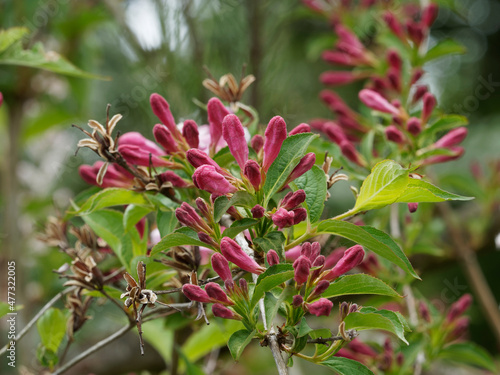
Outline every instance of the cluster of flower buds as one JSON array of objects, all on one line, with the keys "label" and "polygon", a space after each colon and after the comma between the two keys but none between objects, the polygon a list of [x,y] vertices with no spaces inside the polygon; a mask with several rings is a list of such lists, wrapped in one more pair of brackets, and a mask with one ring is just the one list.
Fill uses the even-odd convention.
[{"label": "cluster of flower buds", "polygon": [[307,216],[307,212],[305,208],[299,206],[306,200],[306,195],[304,190],[301,189],[294,192],[290,192],[286,194],[284,198],[279,202],[277,209],[271,216],[273,223],[280,229],[293,226],[305,220]]},{"label": "cluster of flower buds", "polygon": [[451,305],[447,313],[445,320],[444,325],[449,333],[447,335],[447,340],[450,341],[458,339],[462,337],[467,331],[469,324],[469,318],[463,315],[472,303],[472,296],[469,294],[465,294]]}]

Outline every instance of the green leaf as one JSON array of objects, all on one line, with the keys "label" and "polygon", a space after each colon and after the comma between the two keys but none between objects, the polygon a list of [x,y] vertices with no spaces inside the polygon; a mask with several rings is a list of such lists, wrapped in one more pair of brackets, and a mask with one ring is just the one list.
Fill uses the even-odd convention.
[{"label": "green leaf", "polygon": [[276,251],[280,259],[284,259],[284,244],[286,240],[284,234],[280,231],[273,231],[268,233],[263,237],[255,238],[253,242],[260,247],[260,249],[266,253],[271,249]]},{"label": "green leaf", "polygon": [[[275,288],[272,292],[266,292],[264,298],[264,304],[266,320],[269,325],[273,321],[276,315],[282,306],[282,302],[292,295],[292,291],[291,288],[284,288],[283,290],[279,288]],[[272,293],[275,292],[275,294]]]},{"label": "green leaf", "polygon": [[225,229],[222,235],[224,237],[228,237],[233,238],[238,234],[243,231],[256,225],[259,221],[259,220],[247,218],[244,218],[244,219],[236,221],[232,223],[231,227]]},{"label": "green leaf", "polygon": [[0,302],[0,318],[1,318],[9,313],[10,309],[10,305],[8,303],[4,302]]},{"label": "green leaf", "polygon": [[293,181],[296,188],[295,190],[303,189],[306,194],[306,199],[304,205],[307,210],[310,223],[315,223],[321,218],[327,193],[326,175],[322,169],[315,165],[307,172]]},{"label": "green leaf", "polygon": [[10,46],[20,40],[29,33],[28,28],[24,27],[13,27],[4,30],[0,30],[0,53],[7,49]]},{"label": "green leaf", "polygon": [[[118,289],[114,287],[106,285],[104,285],[103,290],[109,295],[113,298],[120,299],[120,297],[123,292],[123,290]],[[103,294],[98,290],[90,290],[86,289],[82,291],[83,295],[95,297],[100,298],[98,297],[103,297]],[[148,276],[149,278],[149,273]]]},{"label": "green leaf", "polygon": [[427,62],[437,58],[452,54],[463,54],[467,51],[464,46],[453,40],[449,39],[445,40],[439,42],[433,47],[428,51],[423,60]]},{"label": "green leaf", "polygon": [[38,330],[41,340],[42,344],[49,350],[56,353],[64,337],[66,330],[66,318],[63,313],[59,309],[55,308],[51,308],[47,310],[37,322],[37,326]]},{"label": "green leaf", "polygon": [[263,273],[258,277],[252,298],[251,303],[252,307],[256,305],[260,299],[264,296],[265,292],[270,290],[275,287],[293,278],[294,274],[294,270],[292,264],[278,264],[270,267]]},{"label": "green leaf", "polygon": [[381,311],[365,312],[363,308],[361,311],[348,314],[344,321],[347,329],[354,329],[360,331],[360,330],[377,329],[384,330],[394,334],[408,345],[408,343],[404,336],[405,328],[398,315],[391,311],[385,310],[382,314]]},{"label": "green leaf", "polygon": [[201,246],[211,248],[209,245],[201,241],[197,238],[196,232],[193,231],[189,232],[182,228],[164,237],[159,243],[155,245],[151,251],[150,256],[152,256],[160,252],[176,246],[184,246],[188,245],[197,246]]},{"label": "green leaf", "polygon": [[153,207],[147,206],[137,206],[133,204],[128,206],[125,210],[123,220],[123,225],[127,233],[131,228],[132,228],[144,217],[153,210]]},{"label": "green leaf", "polygon": [[251,341],[255,334],[255,330],[249,331],[244,329],[235,332],[232,334],[228,342],[228,347],[230,351],[232,356],[235,360],[239,359],[244,349]]},{"label": "green leaf", "polygon": [[253,207],[255,204],[255,199],[252,195],[247,192],[242,191],[238,191],[229,199],[225,196],[217,197],[214,203],[214,221],[219,222],[223,216],[231,206],[235,205],[236,206]]},{"label": "green leaf", "polygon": [[498,373],[497,366],[487,351],[481,347],[471,342],[463,342],[449,345],[442,349],[439,354],[439,358],[446,359],[461,363],[478,366],[486,369],[494,373]]},{"label": "green leaf", "polygon": [[317,234],[328,233],[341,236],[351,240],[374,252],[384,258],[392,262],[409,273],[415,278],[420,279],[414,270],[412,266],[404,253],[389,235],[375,228],[368,226],[358,226],[351,223],[338,220],[329,219],[320,222],[317,228]]},{"label": "green leaf", "polygon": [[42,345],[39,345],[37,349],[36,354],[37,359],[43,367],[46,367],[52,370],[53,370],[54,367],[59,361],[57,354]]},{"label": "green leaf", "polygon": [[[321,338],[323,339],[328,338],[332,336],[332,331],[326,328],[321,328],[323,329],[316,329],[310,332],[309,333],[309,337],[312,339],[316,339]],[[315,351],[318,356],[324,353],[328,348],[329,347],[323,344],[315,344]]]},{"label": "green leaf", "polygon": [[372,371],[370,370],[364,365],[357,361],[342,357],[337,357],[333,356],[328,359],[319,363],[322,365],[331,369],[340,375],[374,375]]},{"label": "green leaf", "polygon": [[366,274],[356,274],[352,275],[346,275],[339,278],[332,283],[321,296],[325,298],[329,298],[347,295],[369,294],[372,295],[382,295],[394,297],[401,297],[397,292],[381,280]]},{"label": "green leaf", "polygon": [[376,164],[369,175],[364,181],[362,185],[354,207],[351,214],[372,209],[383,207],[394,203],[404,190],[408,184],[409,171],[405,169],[395,162],[391,160],[385,160]]},{"label": "green leaf", "polygon": [[307,324],[306,319],[307,318],[303,317],[300,322],[298,326],[298,330],[297,337],[303,337],[309,334],[312,330]]},{"label": "green leaf", "polygon": [[157,215],[157,226],[160,232],[161,237],[165,237],[167,235],[172,233],[177,225],[178,221],[175,215],[175,211],[166,211],[158,210]]},{"label": "green leaf", "polygon": [[424,180],[414,179],[410,178],[409,184],[403,193],[399,197],[396,202],[401,202],[405,203],[414,202],[438,202],[456,200],[464,201],[474,199],[473,197],[460,196],[443,190]]},{"label": "green leaf", "polygon": [[77,213],[80,215],[86,215],[103,208],[120,205],[128,205],[132,204],[136,205],[149,206],[150,204],[143,194],[130,190],[119,188],[107,188],[90,197],[80,208]]},{"label": "green leaf", "polygon": [[201,368],[197,366],[187,358],[187,357],[182,351],[180,348],[176,347],[178,354],[179,352],[179,357],[181,358],[184,363],[186,367],[186,375],[205,375],[205,373]]},{"label": "green leaf", "polygon": [[266,180],[263,187],[263,191],[265,196],[264,207],[266,207],[273,195],[281,189],[289,175],[304,155],[310,142],[319,135],[317,135],[310,133],[300,133],[286,138],[277,157],[267,171]]},{"label": "green leaf", "polygon": [[443,131],[452,129],[457,127],[467,125],[469,120],[464,116],[458,115],[444,115],[428,127],[421,132],[420,137],[428,137],[438,132],[442,132]]}]

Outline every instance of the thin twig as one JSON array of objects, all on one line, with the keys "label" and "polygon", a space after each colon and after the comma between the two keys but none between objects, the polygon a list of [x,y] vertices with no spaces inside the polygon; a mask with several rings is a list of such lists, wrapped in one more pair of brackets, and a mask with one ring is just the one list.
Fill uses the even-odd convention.
[{"label": "thin twig", "polygon": [[307,342],[309,344],[328,344],[326,343],[337,341],[345,339],[341,336],[331,336],[333,337],[324,338],[308,339]]}]

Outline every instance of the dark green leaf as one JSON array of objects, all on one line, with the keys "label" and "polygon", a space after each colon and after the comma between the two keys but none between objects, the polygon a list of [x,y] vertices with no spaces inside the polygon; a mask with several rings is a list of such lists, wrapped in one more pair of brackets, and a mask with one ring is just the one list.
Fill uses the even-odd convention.
[{"label": "dark green leaf", "polygon": [[286,239],[284,235],[281,231],[273,231],[268,233],[263,237],[259,237],[254,239],[254,243],[260,247],[260,249],[266,253],[271,249],[276,251],[282,261],[284,258],[284,244]]},{"label": "dark green leaf", "polygon": [[234,238],[236,235],[245,230],[252,227],[259,222],[259,221],[255,219],[245,218],[244,219],[233,222],[230,228],[226,228],[221,236],[226,237]]},{"label": "dark green leaf", "polygon": [[366,274],[356,274],[354,275],[345,275],[334,281],[322,295],[325,298],[330,298],[345,295],[369,294],[374,295],[383,295],[395,297],[401,297],[397,292],[381,280]]},{"label": "dark green leaf", "polygon": [[238,360],[242,353],[244,349],[251,341],[255,334],[255,330],[253,331],[244,330],[240,330],[233,333],[230,338],[228,342],[228,347],[231,353],[232,357],[236,360]]},{"label": "dark green leaf", "polygon": [[37,349],[36,354],[37,359],[43,367],[44,367],[48,368],[52,370],[59,360],[57,354],[40,344]]},{"label": "dark green leaf", "polygon": [[320,364],[329,368],[335,372],[340,375],[374,375],[372,371],[370,370],[364,365],[357,361],[342,357],[337,357],[333,356],[328,359],[320,363]]},{"label": "dark green leaf", "polygon": [[219,222],[222,217],[232,205],[238,206],[251,207],[255,206],[255,198],[247,192],[242,191],[238,191],[229,199],[225,196],[221,196],[217,198],[214,203],[214,221]]},{"label": "dark green leaf", "polygon": [[51,308],[47,310],[37,322],[37,326],[38,330],[41,340],[42,344],[49,350],[56,353],[64,337],[66,330],[66,318],[63,313],[59,309],[55,308]]},{"label": "dark green leaf", "polygon": [[465,47],[461,44],[455,41],[449,39],[445,40],[439,42],[433,47],[428,51],[423,60],[427,62],[437,58],[452,54],[464,54],[466,51]]},{"label": "dark green leaf", "polygon": [[314,223],[316,222],[321,218],[327,193],[326,175],[322,169],[315,165],[306,173],[296,179],[293,183],[297,188],[293,190],[303,189],[306,194],[306,199],[304,205],[308,212],[309,222]]},{"label": "dark green leaf", "polygon": [[152,256],[160,252],[176,246],[184,246],[188,245],[197,246],[201,246],[210,248],[209,245],[199,240],[196,235],[195,239],[194,237],[197,233],[191,230],[194,235],[190,233],[189,235],[184,232],[188,232],[181,227],[180,229],[164,237],[159,243],[155,245],[151,251],[150,256]]},{"label": "dark green leaf", "polygon": [[349,239],[363,246],[397,265],[409,273],[415,278],[420,279],[414,270],[406,256],[396,243],[392,239],[389,235],[379,230],[369,226],[358,226],[351,223],[338,220],[329,219],[320,222],[317,228],[317,234],[324,233],[328,233],[338,235]]},{"label": "dark green leaf", "polygon": [[462,342],[449,345],[442,349],[439,354],[440,358],[451,360],[455,362],[478,366],[486,369],[494,373],[498,373],[498,369],[493,360],[487,351],[481,347],[471,342]]},{"label": "dark green leaf", "polygon": [[275,287],[293,278],[294,274],[294,270],[292,264],[278,264],[270,267],[263,273],[258,277],[253,295],[252,297],[251,304],[252,307],[256,305],[260,299],[264,296],[265,292],[270,290]]},{"label": "dark green leaf", "polygon": [[166,235],[171,234],[179,223],[175,215],[175,211],[166,211],[158,210],[157,217],[157,226],[160,232],[161,237],[165,237]]},{"label": "dark green leaf", "polygon": [[399,197],[396,202],[402,202],[406,203],[413,202],[438,202],[454,200],[458,200],[462,201],[474,199],[473,197],[466,197],[447,192],[439,188],[424,180],[414,179],[410,178],[409,184],[403,193]]}]

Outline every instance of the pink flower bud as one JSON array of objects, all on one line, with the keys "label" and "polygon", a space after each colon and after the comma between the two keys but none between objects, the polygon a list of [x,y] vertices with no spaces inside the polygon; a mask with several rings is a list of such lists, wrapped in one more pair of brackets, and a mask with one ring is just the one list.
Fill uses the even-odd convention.
[{"label": "pink flower bud", "polygon": [[304,301],[302,296],[300,295],[295,295],[293,296],[292,305],[295,309],[296,308],[300,307]]},{"label": "pink flower bud", "polygon": [[320,281],[319,281],[313,290],[311,294],[308,298],[308,300],[312,300],[319,296],[329,288],[330,282],[326,280],[322,280]]},{"label": "pink flower bud", "polygon": [[326,260],[326,258],[322,255],[318,255],[314,260],[312,264],[312,267],[317,269],[312,271],[311,276],[311,280],[316,280],[321,274],[325,267],[324,267]]},{"label": "pink flower bud", "polygon": [[164,148],[166,152],[170,154],[174,153],[178,151],[178,146],[176,141],[167,127],[161,124],[156,124],[153,129],[153,134],[157,142]]},{"label": "pink flower bud", "polygon": [[429,29],[434,22],[438,14],[438,8],[437,4],[431,3],[424,8],[424,9],[422,13],[421,20],[422,24],[426,26]]},{"label": "pink flower bud", "polygon": [[320,255],[321,251],[321,246],[319,242],[313,242],[311,245],[311,254],[310,259],[313,261]]},{"label": "pink flower bud", "polygon": [[248,298],[248,285],[247,281],[243,278],[240,278],[238,282],[240,290],[241,290],[244,295]]},{"label": "pink flower bud", "polygon": [[295,261],[301,254],[301,248],[303,248],[299,245],[296,246],[286,251],[285,252],[285,259],[288,261]]},{"label": "pink flower bud", "polygon": [[292,171],[286,181],[284,185],[285,186],[292,181],[301,176],[305,173],[309,171],[314,165],[316,160],[316,154],[312,152],[307,154],[303,157],[301,159],[297,165]]},{"label": "pink flower bud", "polygon": [[173,187],[182,188],[184,188],[188,186],[187,182],[179,176],[172,171],[166,171],[157,176],[158,180],[160,183],[162,185],[166,183],[171,183]]},{"label": "pink flower bud", "polygon": [[346,248],[344,247],[340,247],[336,249],[326,257],[325,264],[325,269],[329,269],[336,265],[338,262],[344,255]]},{"label": "pink flower bud", "polygon": [[303,221],[307,218],[307,210],[304,208],[297,208],[293,210],[292,211],[294,215],[293,218],[293,225],[296,225]]},{"label": "pink flower bud", "polygon": [[242,317],[238,314],[236,313],[232,310],[222,305],[222,304],[217,303],[212,305],[212,312],[214,316],[226,319],[241,320],[242,320]]},{"label": "pink flower bud", "polygon": [[327,50],[322,53],[322,59],[327,62],[333,64],[345,66],[352,66],[356,65],[358,61],[353,57],[347,54],[342,52],[336,51]]},{"label": "pink flower bud", "polygon": [[424,37],[424,33],[422,25],[410,20],[406,22],[406,27],[408,34],[409,38],[414,42],[416,46],[420,46],[422,42]]},{"label": "pink flower bud", "polygon": [[360,354],[374,358],[378,356],[377,352],[357,338],[356,338],[349,343],[349,349],[350,349],[354,352]]},{"label": "pink flower bud", "polygon": [[458,318],[461,315],[469,308],[472,303],[472,296],[469,294],[464,294],[460,299],[453,304],[452,305],[449,310],[446,318],[446,322],[451,322]]},{"label": "pink flower bud", "polygon": [[264,138],[262,135],[258,134],[257,134],[253,136],[251,140],[251,146],[253,150],[257,153],[263,148],[264,142]]},{"label": "pink flower bud", "polygon": [[184,225],[194,229],[197,231],[205,232],[210,231],[207,223],[203,221],[201,217],[197,213],[187,202],[183,202],[180,207],[175,210],[175,214],[180,223]]},{"label": "pink flower bud", "polygon": [[306,257],[302,255],[293,263],[294,273],[294,278],[297,284],[300,285],[306,283],[309,276],[310,268],[311,268],[311,264],[310,260]]},{"label": "pink flower bud", "polygon": [[104,162],[98,160],[93,166],[85,165],[80,166],[79,173],[83,180],[89,184],[102,187],[103,188],[112,187],[131,188],[134,183],[134,177],[127,171],[123,168],[115,164],[108,165],[106,172],[100,185],[97,181],[97,176]]},{"label": "pink flower bud", "polygon": [[416,68],[413,73],[411,79],[410,84],[412,85],[418,81],[423,76],[424,72],[422,69],[418,68]]},{"label": "pink flower bud", "polygon": [[259,205],[256,205],[251,209],[252,217],[256,219],[259,219],[263,217],[265,212],[265,208]]},{"label": "pink flower bud", "polygon": [[[390,84],[391,88],[397,91],[397,92],[401,92],[401,77],[400,72],[397,71],[392,68],[390,68],[387,74],[387,78]],[[399,101],[396,102],[394,100],[392,104],[398,109],[402,106],[401,105]]]},{"label": "pink flower bud", "polygon": [[312,251],[312,247],[311,243],[307,242],[306,242],[302,244],[300,252],[300,255],[304,256],[308,258],[312,261],[314,261],[311,259]]},{"label": "pink flower bud", "polygon": [[349,308],[349,314],[352,313],[359,311],[357,310],[359,309],[357,304],[351,304]]},{"label": "pink flower bud", "polygon": [[210,148],[214,150],[219,140],[222,135],[222,123],[224,118],[230,113],[223,104],[218,98],[212,98],[208,101],[207,105],[208,121],[209,121],[211,141],[210,144]]},{"label": "pink flower bud", "polygon": [[226,294],[219,284],[212,282],[210,282],[205,285],[205,290],[208,296],[214,300],[218,301],[221,303],[228,305],[232,305],[234,303],[233,302],[229,300]]},{"label": "pink flower bud", "polygon": [[301,123],[289,132],[289,136],[302,133],[307,133],[311,132],[311,128],[308,124],[304,123]]},{"label": "pink flower bud", "polygon": [[469,325],[469,318],[464,316],[465,317],[458,318],[455,323],[455,326],[452,331],[447,338],[450,340],[453,340],[461,338],[467,332]]},{"label": "pink flower bud", "polygon": [[158,118],[168,129],[176,140],[181,140],[181,134],[177,128],[176,123],[170,110],[168,102],[160,95],[155,93],[150,96],[150,102],[153,112]]},{"label": "pink flower bud", "polygon": [[417,211],[418,207],[418,203],[412,202],[410,203],[408,203],[408,209],[410,213],[413,213]]},{"label": "pink flower bud", "polygon": [[397,72],[401,72],[402,62],[401,58],[396,50],[392,49],[391,48],[388,52],[387,57],[388,62],[390,67],[394,69]]},{"label": "pink flower bud", "polygon": [[351,109],[347,105],[337,94],[329,90],[324,90],[320,92],[320,99],[324,101],[328,106],[331,110],[340,116],[344,116],[353,118],[355,115]]},{"label": "pink flower bud", "polygon": [[137,132],[127,132],[119,137],[119,141],[118,142],[120,146],[126,145],[130,145],[139,147],[143,153],[150,154],[157,156],[163,156],[164,152],[153,142],[147,139],[141,134]]},{"label": "pink flower bud", "polygon": [[352,269],[361,263],[365,254],[365,253],[361,245],[355,245],[345,251],[344,255],[337,263],[332,269],[321,277],[326,280],[331,281],[344,274]]},{"label": "pink flower bud", "polygon": [[368,89],[364,89],[360,91],[359,96],[360,100],[368,107],[378,111],[390,114],[397,116],[399,115],[399,110],[388,102],[387,100],[378,93],[372,90]]},{"label": "pink flower bud", "polygon": [[198,126],[195,121],[191,120],[186,120],[183,125],[182,132],[182,134],[188,144],[191,148],[198,148],[199,146],[199,133]]},{"label": "pink flower bud", "polygon": [[325,298],[321,298],[317,301],[306,305],[307,310],[312,314],[318,317],[321,316],[329,316],[331,312],[332,306],[333,308],[333,302]]},{"label": "pink flower bud", "polygon": [[155,167],[171,167],[175,164],[165,159],[163,159],[146,151],[137,146],[127,144],[118,146],[118,150],[123,157],[128,163],[141,166],[149,166],[150,164]]},{"label": "pink flower bud", "polygon": [[420,301],[418,307],[418,311],[420,315],[426,322],[430,323],[432,319],[431,318],[430,312],[428,307],[426,303],[422,301]]},{"label": "pink flower bud", "polygon": [[313,253],[310,258],[312,261],[312,267],[323,267],[325,263],[326,259],[323,255],[316,255]]},{"label": "pink flower bud", "polygon": [[385,128],[385,134],[387,139],[391,141],[396,143],[401,144],[405,142],[405,138],[403,133],[395,126],[394,125],[390,125]]},{"label": "pink flower bud", "polygon": [[466,137],[468,132],[467,128],[463,127],[459,127],[449,131],[449,132],[437,141],[435,142],[434,146],[437,148],[446,148],[457,145],[463,141]]},{"label": "pink flower bud", "polygon": [[339,37],[336,47],[340,50],[345,52],[352,56],[359,58],[363,57],[364,46],[363,45],[355,34],[342,25],[338,23],[335,28],[335,31]]},{"label": "pink flower bud", "polygon": [[198,149],[191,149],[187,151],[186,156],[188,161],[193,167],[197,168],[203,165],[210,165],[214,167],[217,172],[223,175],[228,175],[228,172],[224,171],[219,165],[204,152]]},{"label": "pink flower bud", "polygon": [[1,91],[0,93],[0,108],[2,106],[3,102],[3,95]]},{"label": "pink flower bud", "polygon": [[393,13],[392,13],[388,11],[383,15],[384,22],[385,21],[389,28],[392,32],[394,34],[401,40],[405,40],[404,32],[402,26]]},{"label": "pink flower bud", "polygon": [[409,118],[406,125],[408,132],[415,136],[416,136],[421,133],[422,127],[420,119],[414,117]]},{"label": "pink flower bud", "polygon": [[261,182],[262,181],[260,167],[256,161],[254,160],[249,160],[245,163],[244,168],[244,174],[257,192],[260,188]]},{"label": "pink flower bud", "polygon": [[342,142],[347,141],[347,138],[344,132],[340,126],[335,123],[331,121],[324,123],[321,130],[327,135],[329,139],[336,143],[340,145]]},{"label": "pink flower bud", "polygon": [[419,101],[428,91],[428,90],[427,86],[423,85],[419,85],[416,89],[414,95],[413,93],[412,104],[413,104]]},{"label": "pink flower bud", "polygon": [[349,309],[350,307],[348,303],[344,301],[341,304],[339,307],[339,313],[340,321],[344,321],[344,320],[347,316],[349,313]]},{"label": "pink flower bud", "polygon": [[262,166],[262,169],[266,172],[274,161],[280,152],[283,141],[287,138],[287,133],[286,124],[284,120],[279,116],[275,116],[269,122],[265,132],[264,155]]},{"label": "pink flower bud", "polygon": [[234,157],[242,171],[245,164],[248,159],[248,147],[243,127],[239,119],[236,115],[230,114],[223,119],[222,125],[222,132],[224,140],[227,142],[229,149],[231,153]]},{"label": "pink flower bud", "polygon": [[442,155],[431,157],[427,159],[425,159],[421,165],[422,166],[423,166],[451,161],[457,159],[463,155],[464,151],[465,151],[463,147],[454,147],[454,146],[449,148],[449,150],[453,153],[450,155]]},{"label": "pink flower bud", "polygon": [[263,267],[256,263],[250,256],[246,254],[236,242],[228,237],[224,237],[221,241],[221,251],[225,258],[239,267],[244,270],[252,273],[259,274],[265,271]]},{"label": "pink flower bud", "polygon": [[283,208],[279,208],[272,216],[272,220],[273,222],[280,230],[286,227],[289,227],[294,225],[294,213],[290,212]]},{"label": "pink flower bud", "polygon": [[229,263],[223,255],[219,253],[214,253],[211,259],[211,263],[212,267],[214,270],[219,276],[223,281],[232,280],[232,275],[231,271],[229,267]]},{"label": "pink flower bud", "polygon": [[430,117],[437,103],[435,97],[429,92],[428,92],[424,94],[423,99],[423,106],[421,115],[422,121],[422,123],[426,123]]},{"label": "pink flower bud", "polygon": [[204,303],[208,303],[212,301],[208,294],[202,288],[197,285],[189,284],[184,284],[182,288],[182,291],[186,297],[192,301],[200,302]]},{"label": "pink flower bud", "polygon": [[364,164],[359,153],[355,148],[353,144],[346,140],[347,141],[343,141],[340,145],[340,148],[343,155],[349,160],[361,166],[364,166]]},{"label": "pink flower bud", "polygon": [[351,83],[361,78],[361,76],[350,71],[328,71],[320,74],[320,82],[326,85],[335,86],[343,85]]},{"label": "pink flower bud", "polygon": [[285,208],[287,210],[291,210],[295,208],[301,204],[305,201],[306,197],[305,190],[301,189],[294,192],[290,192],[286,194],[284,198],[280,201],[279,207]]},{"label": "pink flower bud", "polygon": [[209,245],[215,248],[218,248],[218,244],[210,235],[205,232],[198,232],[197,234],[200,241],[204,242],[204,243]]},{"label": "pink flower bud", "polygon": [[267,263],[268,261],[269,266],[272,266],[280,263],[278,254],[273,250],[272,249],[268,251],[266,255]]},{"label": "pink flower bud", "polygon": [[211,211],[208,205],[204,199],[200,197],[198,197],[195,201],[197,207],[205,218],[208,219],[211,217]]},{"label": "pink flower bud", "polygon": [[196,186],[200,189],[205,190],[211,193],[220,195],[224,195],[230,193],[234,193],[237,189],[226,180],[223,175],[217,172],[214,166],[210,165],[202,165],[196,169],[193,175],[193,181]]}]

